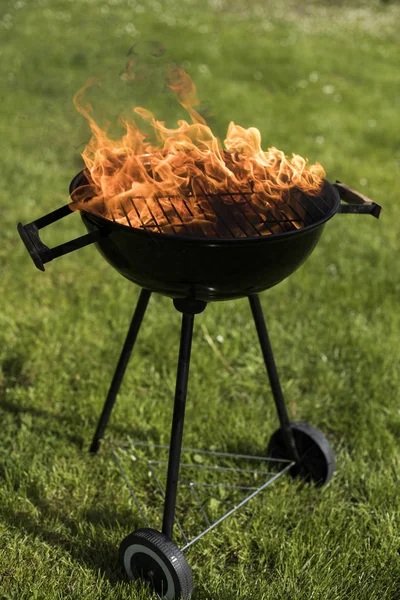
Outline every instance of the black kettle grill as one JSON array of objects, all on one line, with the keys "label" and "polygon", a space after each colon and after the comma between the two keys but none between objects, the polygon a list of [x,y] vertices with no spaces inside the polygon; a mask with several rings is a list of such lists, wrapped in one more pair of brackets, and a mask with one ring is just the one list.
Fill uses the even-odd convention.
[{"label": "black kettle grill", "polygon": [[[18,231],[36,267],[44,272],[44,263],[94,242],[102,256],[121,274],[142,288],[126,339],[90,449],[93,454],[98,451],[152,291],[171,297],[176,309],[182,313],[182,325],[164,505],[162,532],[146,527],[129,534],[120,544],[120,562],[129,578],[148,581],[159,596],[167,600],[190,597],[193,587],[191,571],[183,552],[192,542],[181,550],[172,540],[175,513],[191,346],[195,314],[201,313],[211,301],[248,297],[252,312],[279,419],[280,426],[270,439],[267,453],[271,460],[287,461],[284,470],[320,485],[327,484],[334,471],[334,454],[325,435],[308,424],[290,422],[284,400],[258,294],[285,279],[305,261],[315,247],[327,222],[337,213],[370,214],[379,219],[381,207],[340,182],[334,184],[324,181],[320,194],[313,196],[297,191],[286,204],[290,210],[286,211],[284,205],[274,210],[271,220],[260,218],[269,235],[261,235],[259,227],[254,228],[254,219],[245,224],[246,215],[240,215],[241,237],[236,238],[225,223],[225,235],[218,237],[192,237],[183,233],[178,235],[162,233],[155,217],[153,224],[143,223],[141,228],[124,225],[82,210],[80,214],[88,233],[51,249],[41,242],[39,230],[73,212],[69,204],[26,225],[18,224]],[[74,199],[89,183],[83,170],[71,182],[70,193]],[[195,540],[219,523],[220,519],[201,533]],[[224,220],[224,208],[221,203],[220,219]],[[213,198],[215,207],[224,198]],[[296,227],[289,227],[289,221],[295,221]],[[245,501],[255,496],[254,491]],[[266,482],[257,491],[264,489]]]}]

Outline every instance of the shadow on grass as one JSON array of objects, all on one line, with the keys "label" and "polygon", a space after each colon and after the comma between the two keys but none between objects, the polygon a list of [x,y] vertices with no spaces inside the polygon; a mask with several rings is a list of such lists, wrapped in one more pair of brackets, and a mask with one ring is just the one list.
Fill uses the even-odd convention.
[{"label": "shadow on grass", "polygon": [[121,538],[115,543],[111,540],[113,530],[121,530],[121,523],[129,523],[132,531],[142,525],[134,517],[130,508],[114,510],[103,507],[99,510],[91,509],[73,519],[69,510],[63,510],[60,505],[43,496],[41,488],[32,482],[26,490],[26,497],[35,509],[35,517],[24,512],[10,511],[4,515],[10,527],[68,553],[72,560],[84,565],[96,573],[101,573],[112,584],[118,584],[124,577],[118,561],[118,546],[127,532],[121,533]]},{"label": "shadow on grass", "polygon": [[[98,408],[94,408],[89,417],[91,430],[87,431],[81,434],[77,432],[82,429],[82,415],[71,412],[70,414],[55,413],[51,411],[24,404],[19,404],[3,397],[0,388],[1,410],[14,416],[16,426],[20,427],[22,423],[22,419],[23,415],[30,415],[34,420],[32,426],[36,431],[45,433],[45,437],[53,435],[62,440],[63,439],[73,444],[79,449],[84,451],[88,451],[90,445],[101,413]],[[126,439],[133,428],[129,425],[121,425],[114,422],[111,417],[110,427],[106,430],[111,432],[113,438],[121,440]],[[160,433],[154,426],[149,430],[135,430],[135,438],[139,441],[147,441],[150,439],[152,443],[160,443]],[[88,426],[86,421],[85,429]],[[77,433],[73,432],[76,428]]]},{"label": "shadow on grass", "polygon": [[[70,433],[71,425],[75,424],[73,418],[62,415],[56,415],[50,411],[32,406],[21,405],[8,400],[2,399],[1,404],[1,408],[3,412],[13,415],[15,419],[15,424],[18,428],[22,423],[22,419],[23,415],[29,415],[36,419],[33,423],[32,427],[38,431],[43,431],[46,437],[53,434],[62,439],[66,439],[80,449],[83,449],[87,440],[82,435]],[[76,419],[76,426],[78,430],[80,425]]]},{"label": "shadow on grass", "polygon": [[14,354],[4,359],[1,365],[1,370],[3,375],[4,381],[3,387],[7,388],[11,388],[19,386],[26,388],[33,383],[33,377],[26,366],[24,358],[18,354]]}]

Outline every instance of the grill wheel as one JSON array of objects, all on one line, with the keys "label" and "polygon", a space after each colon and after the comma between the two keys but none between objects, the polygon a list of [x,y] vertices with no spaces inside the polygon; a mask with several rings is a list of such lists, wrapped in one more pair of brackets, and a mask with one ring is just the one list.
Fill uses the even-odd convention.
[{"label": "grill wheel", "polygon": [[142,528],[128,535],[121,543],[119,553],[121,564],[129,579],[134,580],[140,580],[144,583],[148,583],[157,595],[164,600],[189,600],[193,590],[193,583],[191,570],[181,550],[162,533],[150,528]]},{"label": "grill wheel", "polygon": [[[333,450],[324,434],[315,428],[305,423],[294,422],[290,424],[295,442],[300,458],[300,463],[293,466],[290,472],[293,477],[299,477],[309,482],[312,482],[321,487],[329,482],[333,474],[335,466],[335,458]],[[291,459],[285,444],[281,429],[278,429],[272,436],[269,443],[267,456],[278,459]]]}]

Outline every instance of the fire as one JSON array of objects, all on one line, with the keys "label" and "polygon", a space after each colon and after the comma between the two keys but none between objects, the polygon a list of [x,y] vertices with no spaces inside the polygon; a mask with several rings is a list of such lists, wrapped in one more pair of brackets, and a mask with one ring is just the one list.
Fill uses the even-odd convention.
[{"label": "fire", "polygon": [[260,131],[253,127],[246,129],[230,121],[223,145],[196,109],[199,105],[196,88],[188,74],[179,67],[169,69],[168,85],[174,92],[178,101],[188,111],[191,121],[179,120],[176,128],[170,129],[145,108],[137,107],[132,110],[141,119],[152,126],[157,142],[151,142],[134,120],[122,120],[126,133],[119,139],[110,139],[106,129],[101,129],[92,116],[92,107],[82,103],[85,91],[96,82],[92,78],[75,94],[74,103],[77,109],[89,121],[92,137],[82,154],[87,170],[90,188],[77,190],[72,199],[72,208],[91,212],[125,225],[160,232],[224,237],[228,229],[231,237],[243,237],[254,234],[265,235],[272,232],[263,224],[283,213],[291,220],[290,228],[300,228],[287,200],[300,191],[314,196],[320,191],[325,173],[320,163],[309,165],[307,160],[296,154],[289,158],[274,146],[262,151]]}]

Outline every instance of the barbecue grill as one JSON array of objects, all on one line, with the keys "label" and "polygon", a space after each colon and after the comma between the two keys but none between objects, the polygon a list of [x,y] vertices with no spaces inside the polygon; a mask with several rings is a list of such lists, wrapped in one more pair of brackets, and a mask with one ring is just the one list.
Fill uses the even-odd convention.
[{"label": "barbecue grill", "polygon": [[[73,212],[70,203],[26,225],[18,224],[20,235],[36,267],[42,270],[47,262],[94,242],[102,256],[121,274],[142,288],[125,342],[90,449],[93,454],[99,449],[152,292],[172,297],[175,308],[182,313],[182,324],[164,504],[162,532],[148,527],[136,530],[122,541],[120,548],[120,561],[129,578],[146,580],[161,597],[170,600],[180,597],[189,598],[193,588],[191,572],[183,552],[193,541],[181,549],[172,541],[182,444],[182,439],[194,316],[204,311],[208,302],[248,297],[272,391],[280,426],[272,436],[268,448],[268,459],[282,463],[281,473],[287,472],[321,486],[327,484],[334,471],[334,453],[325,436],[307,423],[290,423],[258,294],[282,281],[299,267],[312,252],[321,236],[325,225],[336,213],[370,214],[378,218],[382,207],[340,182],[332,184],[325,180],[318,195],[307,194],[296,188],[286,193],[281,202],[271,199],[269,211],[257,211],[253,204],[249,211],[249,192],[242,190],[217,195],[203,191],[200,197],[186,199],[183,210],[190,212],[191,201],[199,202],[218,217],[219,227],[197,236],[189,235],[185,225],[185,215],[177,211],[172,223],[165,208],[169,204],[173,207],[174,199],[169,197],[156,199],[159,207],[156,214],[150,211],[150,217],[143,221],[132,197],[132,210],[136,211],[140,226],[133,226],[125,207],[120,207],[117,214],[124,217],[124,225],[114,215],[109,219],[90,212],[90,199],[80,214],[87,231],[85,235],[53,248],[46,246],[40,239],[39,230]],[[87,192],[91,182],[87,172],[82,171],[71,181],[70,194],[74,201]],[[266,487],[275,476],[247,495],[241,506]],[[195,541],[219,523],[222,517],[195,537]],[[232,513],[237,506],[225,514],[223,518]]]}]

